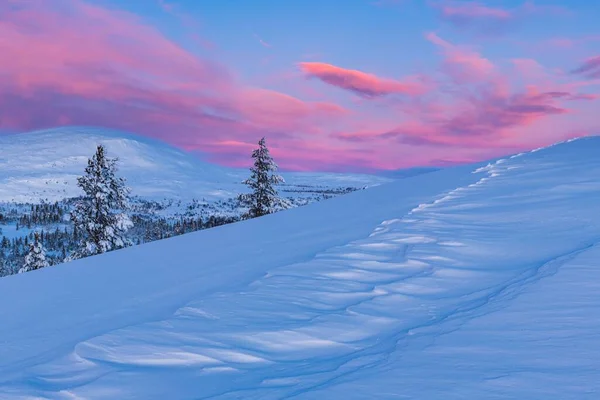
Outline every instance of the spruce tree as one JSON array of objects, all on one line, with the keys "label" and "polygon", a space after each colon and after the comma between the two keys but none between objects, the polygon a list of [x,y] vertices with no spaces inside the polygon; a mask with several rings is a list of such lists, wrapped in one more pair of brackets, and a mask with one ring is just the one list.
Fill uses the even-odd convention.
[{"label": "spruce tree", "polygon": [[30,244],[30,248],[24,260],[24,264],[18,273],[22,273],[46,267],[49,265],[46,259],[45,249],[42,244],[39,233],[35,232],[33,242]]},{"label": "spruce tree", "polygon": [[9,274],[8,269],[6,265],[7,264],[5,255],[3,250],[0,249],[0,277],[2,277]]},{"label": "spruce tree", "polygon": [[79,258],[99,254],[124,247],[130,244],[125,235],[127,231],[133,224],[125,212],[128,207],[128,197],[130,190],[126,187],[124,178],[116,177],[117,165],[117,159],[106,158],[104,146],[99,145],[93,157],[89,159],[84,175],[78,178],[78,186],[84,191],[84,195],[71,213],[71,218],[78,233],[81,237],[78,250],[73,254],[72,258]]},{"label": "spruce tree", "polygon": [[254,160],[254,165],[250,168],[251,176],[243,182],[251,189],[251,193],[244,194],[240,195],[239,199],[242,205],[249,209],[243,216],[245,219],[258,217],[275,212],[279,208],[284,208],[286,205],[284,201],[278,197],[278,194],[274,186],[278,184],[284,183],[283,177],[275,174],[277,170],[277,166],[272,158],[266,145],[264,136],[259,142],[259,147],[252,152],[252,157]]}]

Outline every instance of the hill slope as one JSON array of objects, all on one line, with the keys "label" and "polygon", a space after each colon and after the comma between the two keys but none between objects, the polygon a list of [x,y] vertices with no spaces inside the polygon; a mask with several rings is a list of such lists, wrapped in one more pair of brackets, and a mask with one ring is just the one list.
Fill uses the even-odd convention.
[{"label": "hill slope", "polygon": [[600,138],[586,138],[481,165],[458,167],[427,174],[261,218],[123,250],[26,274],[0,279],[0,342],[10,344],[0,347],[0,397],[6,398],[175,399],[377,398],[464,399],[526,398],[530,399],[593,398],[600,364],[597,317],[600,225],[599,201],[600,197]]},{"label": "hill slope", "polygon": [[[88,159],[94,152],[97,144],[104,144],[110,156],[120,158],[119,172],[126,178],[135,195],[147,198],[173,198],[219,200],[235,196],[245,189],[240,182],[247,177],[249,171],[224,167],[200,161],[195,156],[161,142],[121,132],[101,128],[79,127],[64,127],[26,133],[0,136],[0,201],[32,202],[42,200],[56,201],[68,197],[78,196],[80,192],[75,179],[82,174]],[[343,187],[348,186],[359,188],[389,182],[387,178],[361,174],[293,173],[285,175],[290,186],[298,185]]]}]

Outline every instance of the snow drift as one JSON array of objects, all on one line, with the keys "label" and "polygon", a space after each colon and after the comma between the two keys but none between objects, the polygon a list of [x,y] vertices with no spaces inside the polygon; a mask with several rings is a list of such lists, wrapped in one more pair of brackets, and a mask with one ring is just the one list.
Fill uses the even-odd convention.
[{"label": "snow drift", "polygon": [[430,173],[269,216],[132,248],[0,280],[0,397],[4,399],[46,398],[55,399],[285,399],[393,399],[595,398],[600,388],[596,375],[600,369],[599,305],[600,175],[600,137],[580,139],[480,165],[458,167]]}]

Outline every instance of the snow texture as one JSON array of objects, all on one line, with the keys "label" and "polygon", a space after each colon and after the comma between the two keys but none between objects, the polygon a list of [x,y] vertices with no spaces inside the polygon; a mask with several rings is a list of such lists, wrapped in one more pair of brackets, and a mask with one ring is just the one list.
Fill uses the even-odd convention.
[{"label": "snow texture", "polygon": [[596,314],[600,300],[600,212],[600,138],[584,138],[489,163],[442,170],[268,216],[0,279],[0,399],[285,399],[597,399],[600,388],[600,320]]}]

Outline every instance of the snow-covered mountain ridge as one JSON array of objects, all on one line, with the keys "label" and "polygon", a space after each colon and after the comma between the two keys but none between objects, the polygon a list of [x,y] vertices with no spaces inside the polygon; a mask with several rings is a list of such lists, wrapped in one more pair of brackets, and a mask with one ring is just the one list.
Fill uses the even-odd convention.
[{"label": "snow-covered mountain ridge", "polygon": [[[78,241],[70,219],[75,197],[84,194],[76,181],[83,174],[89,158],[95,153],[97,144],[104,144],[108,157],[119,158],[117,175],[125,177],[132,196],[127,212],[135,225],[127,233],[128,241],[137,244],[236,221],[245,209],[238,199],[239,195],[250,190],[242,182],[251,175],[249,169],[235,169],[201,161],[195,154],[185,152],[159,141],[118,131],[101,128],[79,127],[63,127],[25,133],[0,136],[0,277],[14,273],[21,269],[34,230],[41,233],[51,264],[60,263],[74,251]],[[286,182],[276,188],[288,207],[300,206],[391,181],[386,178],[362,174],[342,174],[315,172],[283,172]]]},{"label": "snow-covered mountain ridge", "polygon": [[[100,128],[78,127],[64,127],[19,134],[0,135],[0,201],[22,202],[55,201],[81,194],[75,179],[82,174],[88,159],[94,152],[97,144],[104,144],[110,157],[119,157],[119,170],[133,190],[134,195],[149,199],[173,198],[186,200],[195,199],[205,199],[209,201],[224,200],[235,196],[245,189],[240,182],[248,176],[248,170],[223,167],[202,161],[195,156],[158,141],[117,131]],[[293,189],[299,186],[335,188],[346,187],[360,188],[390,182],[391,179],[372,175],[323,173],[284,173],[288,188]]]},{"label": "snow-covered mountain ridge", "polygon": [[159,241],[0,280],[0,344],[0,387],[0,398],[99,399],[284,399],[468,399],[595,399],[600,389],[597,374],[600,369],[600,320],[598,316],[600,285],[600,137],[589,137],[486,163],[445,169],[260,218]]}]

